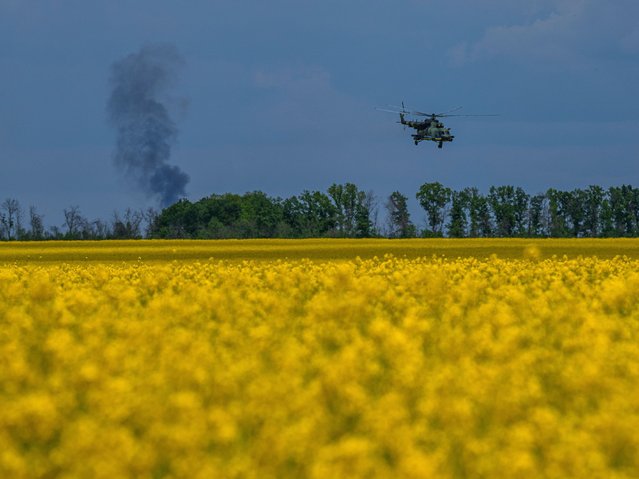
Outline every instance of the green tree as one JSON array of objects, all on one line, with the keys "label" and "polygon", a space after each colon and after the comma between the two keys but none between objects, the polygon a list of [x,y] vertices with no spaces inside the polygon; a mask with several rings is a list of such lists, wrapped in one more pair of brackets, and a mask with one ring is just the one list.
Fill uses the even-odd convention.
[{"label": "green tree", "polygon": [[368,194],[359,190],[355,184],[351,183],[345,183],[344,185],[336,184],[332,184],[327,191],[335,209],[336,231],[337,236],[350,237],[362,237],[371,235],[372,225],[367,197]]},{"label": "green tree", "polygon": [[291,228],[295,237],[316,237],[335,236],[337,221],[337,212],[330,198],[324,193],[317,191],[309,191],[305,190],[302,194],[284,200],[283,205],[283,213],[284,219]]},{"label": "green tree", "polygon": [[544,207],[546,203],[546,198],[545,194],[538,194],[531,197],[529,203],[528,226],[527,235],[533,237],[545,236],[544,225]]},{"label": "green tree", "polygon": [[393,238],[407,238],[416,236],[416,229],[410,218],[410,214],[408,210],[408,198],[398,191],[394,191],[388,198],[386,204],[386,208],[388,213],[389,227],[389,236]]},{"label": "green tree", "polygon": [[639,188],[633,188],[631,192],[629,192],[629,206],[633,219],[634,227],[634,231],[633,236],[639,235]]},{"label": "green tree", "polygon": [[490,237],[493,231],[489,205],[486,197],[482,195],[476,187],[464,188],[464,192],[468,200],[467,203],[468,216],[470,221],[468,235],[471,237]]},{"label": "green tree", "polygon": [[467,221],[465,209],[469,201],[468,197],[464,191],[459,192],[453,191],[451,197],[451,201],[450,220],[447,226],[449,236],[459,238],[465,236],[467,224]]},{"label": "green tree", "polygon": [[290,229],[290,237],[297,238],[305,237],[305,230],[304,205],[296,195],[291,197],[287,198],[282,202],[283,210],[283,219]]},{"label": "green tree", "polygon": [[347,183],[346,185],[332,184],[328,189],[328,194],[332,201],[335,210],[336,228],[337,235],[346,237],[351,236],[354,228],[355,207],[356,203],[357,189],[353,183]]},{"label": "green tree", "polygon": [[576,189],[570,192],[562,192],[562,198],[564,202],[566,214],[569,220],[572,232],[572,236],[577,237],[581,236],[583,232],[583,223],[585,216],[586,193],[580,189]]},{"label": "green tree", "polygon": [[371,216],[372,216],[372,206],[374,202],[374,198],[372,192],[358,191],[355,209],[355,215],[354,236],[360,238],[370,237],[376,234]]},{"label": "green tree", "polygon": [[548,200],[548,220],[549,236],[554,237],[567,237],[569,230],[565,209],[564,192],[551,188],[546,191],[546,196]]},{"label": "green tree", "polygon": [[492,186],[489,191],[489,202],[495,219],[496,231],[497,236],[510,237],[517,235],[525,235],[527,228],[527,220],[528,204],[529,198],[525,191],[519,187],[516,188],[509,185],[496,187]]},{"label": "green tree", "polygon": [[283,209],[280,200],[271,198],[261,191],[256,191],[244,194],[241,199],[241,210],[239,222],[240,230],[240,237],[245,238],[269,238],[275,236],[283,219]]},{"label": "green tree", "polygon": [[515,229],[514,233],[518,236],[525,236],[527,230],[528,208],[530,197],[521,187],[516,187],[514,194]]},{"label": "green tree", "polygon": [[613,211],[609,200],[606,195],[602,201],[601,205],[600,220],[600,236],[605,237],[612,237],[616,236],[616,232],[614,224]]},{"label": "green tree", "polygon": [[590,185],[584,192],[584,208],[583,231],[584,235],[590,237],[598,237],[601,232],[601,214],[605,192],[602,187],[594,185]]},{"label": "green tree", "polygon": [[204,238],[219,238],[232,237],[237,234],[236,229],[242,213],[242,196],[235,194],[227,193],[222,195],[212,195],[202,199],[196,203],[197,214],[200,227],[198,236]]},{"label": "green tree", "polygon": [[635,225],[634,216],[631,210],[631,203],[633,194],[631,185],[623,185],[620,187],[609,187],[607,194],[611,211],[614,228],[614,236],[618,237],[633,236],[635,231]]},{"label": "green tree", "polygon": [[164,209],[156,219],[152,229],[152,236],[160,238],[193,238],[198,229],[199,223],[197,210],[188,199],[182,199]]},{"label": "green tree", "polygon": [[430,229],[425,232],[427,235],[438,236],[442,236],[442,231],[445,215],[445,209],[450,200],[452,192],[450,188],[445,187],[438,181],[433,183],[424,183],[420,188],[416,195],[420,204],[427,214],[427,219]]}]

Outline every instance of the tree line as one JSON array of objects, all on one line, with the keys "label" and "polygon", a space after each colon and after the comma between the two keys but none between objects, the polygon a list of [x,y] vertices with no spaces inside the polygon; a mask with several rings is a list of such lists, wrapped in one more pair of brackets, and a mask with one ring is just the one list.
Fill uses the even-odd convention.
[{"label": "tree line", "polygon": [[521,187],[505,186],[491,187],[485,196],[475,188],[466,188],[457,192],[438,183],[425,183],[417,194],[418,201],[427,213],[428,225],[423,234],[435,236],[466,237],[639,237],[639,189],[629,185],[615,186],[606,189],[595,185],[569,191],[563,191],[551,188],[544,193],[529,195]]},{"label": "tree line", "polygon": [[133,210],[129,208],[122,213],[114,212],[110,221],[98,219],[92,221],[82,214],[78,206],[71,206],[63,210],[65,220],[62,226],[45,227],[44,216],[40,214],[35,206],[30,206],[26,214],[17,199],[9,198],[0,203],[0,240],[40,241],[45,240],[90,240],[113,239],[136,239],[150,236],[153,223],[158,216],[158,212],[152,208],[145,210]]},{"label": "tree line", "polygon": [[110,221],[89,221],[75,205],[64,210],[64,225],[45,229],[43,218],[34,207],[30,207],[26,216],[17,200],[9,198],[0,204],[0,240],[171,238],[286,238],[341,237],[351,238],[380,237],[398,238],[427,237],[639,237],[639,189],[629,185],[615,186],[605,189],[596,185],[565,191],[550,188],[546,192],[530,195],[521,188],[508,185],[490,187],[486,194],[473,187],[455,190],[436,182],[422,184],[415,197],[424,212],[425,223],[419,226],[410,218],[408,197],[397,190],[384,199],[385,220],[379,224],[380,202],[373,192],[361,190],[353,183],[333,184],[325,191],[306,191],[288,198],[272,197],[260,191],[237,194],[214,194],[194,202],[183,199],[160,211],[127,209],[124,213],[115,213]]},{"label": "tree line", "polygon": [[299,195],[283,199],[270,197],[261,191],[250,192],[243,195],[232,194],[212,195],[193,203],[184,199],[163,210],[154,222],[151,235],[160,238],[275,238],[342,237],[368,237],[379,236],[380,232],[376,224],[377,205],[374,193],[360,190],[352,182],[342,185],[332,184],[325,193],[320,191],[305,191]]}]

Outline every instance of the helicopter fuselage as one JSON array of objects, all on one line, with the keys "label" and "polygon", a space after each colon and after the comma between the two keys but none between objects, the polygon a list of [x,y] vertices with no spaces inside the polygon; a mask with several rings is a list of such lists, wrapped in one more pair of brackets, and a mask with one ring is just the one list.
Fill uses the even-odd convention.
[{"label": "helicopter fuselage", "polygon": [[444,142],[453,142],[454,136],[450,134],[450,129],[445,127],[435,116],[422,121],[405,120],[404,114],[400,113],[400,123],[416,130],[416,132],[411,135],[414,141],[414,145],[418,145],[422,141],[432,141],[438,143],[438,148],[442,148]]},{"label": "helicopter fuselage", "polygon": [[[391,106],[392,109],[377,108],[377,110],[386,112],[399,114],[400,119],[399,123],[414,129],[416,131],[411,136],[416,146],[423,141],[432,141],[438,144],[438,148],[442,148],[444,142],[452,142],[455,137],[450,133],[450,128],[446,128],[440,119],[446,117],[468,117],[491,116],[498,116],[493,114],[487,115],[464,114],[450,113],[459,111],[462,107],[455,108],[446,112],[438,113],[427,113],[420,111],[407,110],[403,101],[400,106]],[[406,115],[425,118],[422,120],[406,120]]]}]

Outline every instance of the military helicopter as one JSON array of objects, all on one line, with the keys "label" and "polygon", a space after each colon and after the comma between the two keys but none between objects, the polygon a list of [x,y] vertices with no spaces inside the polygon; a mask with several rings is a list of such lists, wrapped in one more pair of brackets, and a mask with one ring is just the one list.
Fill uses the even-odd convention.
[{"label": "military helicopter", "polygon": [[[498,116],[496,115],[480,115],[450,114],[463,108],[461,106],[443,113],[426,113],[419,111],[414,111],[406,110],[403,101],[401,107],[391,106],[392,110],[377,108],[377,110],[387,112],[398,113],[400,117],[400,123],[416,130],[412,137],[416,146],[422,141],[432,141],[437,143],[439,149],[443,148],[443,142],[452,142],[455,137],[450,132],[450,128],[446,128],[439,119],[445,117]],[[427,117],[423,120],[406,120],[406,115],[422,117]]]}]

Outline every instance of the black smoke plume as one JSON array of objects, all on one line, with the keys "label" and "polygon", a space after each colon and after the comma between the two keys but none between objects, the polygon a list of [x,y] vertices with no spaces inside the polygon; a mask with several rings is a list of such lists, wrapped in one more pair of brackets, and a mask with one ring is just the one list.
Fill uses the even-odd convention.
[{"label": "black smoke plume", "polygon": [[185,195],[185,189],[190,177],[177,167],[169,164],[171,149],[177,138],[178,131],[163,100],[175,81],[179,68],[183,65],[183,61],[176,48],[170,45],[148,45],[114,63],[111,70],[111,93],[108,103],[108,111],[111,122],[117,131],[117,142],[114,160],[117,167],[149,196],[158,198],[162,207],[170,205]]}]

